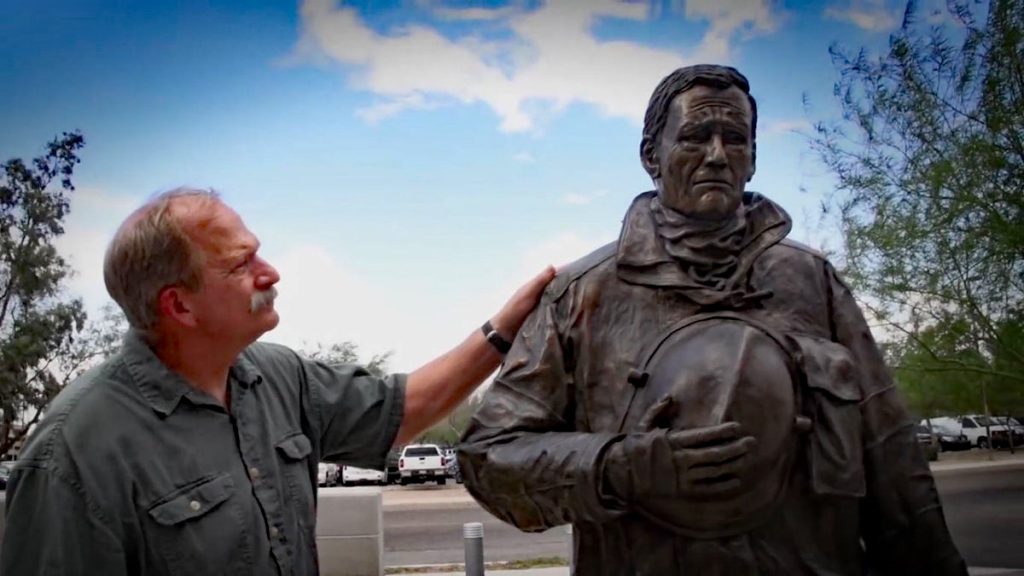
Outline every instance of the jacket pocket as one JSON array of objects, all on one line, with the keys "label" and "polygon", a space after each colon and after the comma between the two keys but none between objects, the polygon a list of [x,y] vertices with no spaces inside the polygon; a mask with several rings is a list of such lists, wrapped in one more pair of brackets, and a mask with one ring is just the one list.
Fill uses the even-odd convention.
[{"label": "jacket pocket", "polygon": [[811,418],[813,425],[807,447],[811,485],[816,494],[855,497],[862,497],[866,492],[862,439],[860,404],[863,397],[860,386],[859,371],[849,350],[840,344],[819,338],[794,334],[793,338],[798,345],[805,381],[804,413]]}]

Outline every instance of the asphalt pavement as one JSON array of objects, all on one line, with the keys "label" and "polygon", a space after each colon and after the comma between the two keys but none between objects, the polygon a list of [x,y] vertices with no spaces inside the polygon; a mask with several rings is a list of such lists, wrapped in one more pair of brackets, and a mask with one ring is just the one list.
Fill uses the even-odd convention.
[{"label": "asphalt pavement", "polygon": [[[489,562],[552,557],[568,558],[569,538],[566,527],[558,527],[539,534],[526,534],[496,519],[481,508],[460,485],[386,487],[383,497],[385,563],[387,567],[461,564],[464,560],[462,525],[468,522],[481,522],[484,528],[485,560]],[[973,450],[965,453],[944,453],[932,468],[947,520],[955,542],[970,566],[971,576],[1024,576],[1024,486],[1024,452],[1011,455],[1005,452],[986,453]],[[523,570],[487,570],[488,576],[564,576],[569,573],[566,567]]]}]

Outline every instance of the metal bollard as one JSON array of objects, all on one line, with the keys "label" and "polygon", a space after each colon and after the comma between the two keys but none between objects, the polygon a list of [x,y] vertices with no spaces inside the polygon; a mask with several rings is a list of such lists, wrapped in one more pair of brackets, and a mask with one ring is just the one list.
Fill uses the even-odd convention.
[{"label": "metal bollard", "polygon": [[569,573],[573,575],[575,571],[574,552],[574,546],[573,527],[571,524],[566,526],[566,532],[568,536],[568,559]]},{"label": "metal bollard", "polygon": [[483,531],[483,527],[482,523],[476,522],[464,523],[465,563],[465,572],[466,576],[484,576]]}]

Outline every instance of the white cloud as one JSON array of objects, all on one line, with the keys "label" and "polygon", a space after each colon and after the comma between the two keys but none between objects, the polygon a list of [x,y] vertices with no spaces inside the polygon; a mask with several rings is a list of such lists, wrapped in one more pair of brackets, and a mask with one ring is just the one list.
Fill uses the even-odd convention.
[{"label": "white cloud", "polygon": [[766,0],[686,0],[685,14],[688,19],[703,19],[709,21],[710,27],[703,40],[698,53],[701,61],[716,62],[730,59],[730,48],[733,37],[739,34],[747,37],[774,31],[778,25],[779,17],[772,9],[773,3]]},{"label": "white cloud", "polygon": [[597,39],[591,30],[600,19],[611,18],[639,21],[648,18],[648,4],[621,0],[551,0],[533,11],[514,7],[486,11],[431,8],[436,13],[488,19],[512,32],[512,39],[490,40],[475,35],[452,40],[427,25],[411,25],[381,33],[366,26],[355,8],[342,5],[336,0],[304,0],[300,9],[302,32],[292,60],[306,58],[313,49],[350,68],[350,83],[385,100],[362,115],[374,120],[427,102],[450,101],[466,104],[485,103],[501,118],[500,129],[507,132],[536,131],[538,120],[577,102],[591,105],[607,116],[627,118],[639,122],[651,90],[664,75],[678,67],[699,61],[729,62],[734,37],[772,31],[777,23],[770,0],[716,2],[711,0],[694,0],[687,3],[685,17],[710,22],[702,41],[687,55],[669,50],[651,48],[635,42]]},{"label": "white cloud", "polygon": [[312,244],[294,245],[279,253],[268,253],[267,258],[280,271],[279,296],[275,304],[282,320],[276,329],[264,336],[265,340],[284,344],[295,348],[346,341],[357,343],[362,358],[389,351],[393,352],[390,367],[393,371],[410,371],[451,349],[496,312],[520,285],[549,265],[562,265],[578,259],[609,240],[590,239],[572,231],[544,240],[494,263],[493,267],[476,269],[471,279],[460,269],[436,269],[431,278],[406,276],[398,283],[382,277],[369,275],[342,264],[343,254],[329,246]]},{"label": "white cloud", "polygon": [[766,122],[763,128],[758,129],[759,136],[764,135],[780,135],[807,132],[813,128],[812,124],[807,119],[780,119]]},{"label": "white cloud", "polygon": [[515,161],[528,164],[532,164],[536,161],[534,157],[527,151],[521,151],[516,154],[512,157]]},{"label": "white cloud", "polygon": [[504,18],[515,12],[517,8],[511,5],[499,8],[482,8],[478,7],[462,8],[456,8],[446,7],[437,2],[424,1],[417,4],[429,9],[434,16],[444,20],[459,21],[490,21]]},{"label": "white cloud", "polygon": [[900,23],[901,12],[899,7],[890,5],[890,0],[849,0],[842,4],[834,4],[827,7],[824,12],[824,18],[851,23],[864,30],[871,32],[885,32],[895,29]]},{"label": "white cloud", "polygon": [[602,190],[590,193],[567,193],[562,198],[563,203],[571,205],[589,205],[596,199],[605,196],[608,192]]},{"label": "white cloud", "polygon": [[614,235],[604,238],[584,235],[577,232],[570,231],[561,233],[556,236],[541,240],[536,244],[526,249],[520,259],[519,276],[525,279],[540,271],[545,266],[550,264],[560,268],[581,258],[605,244],[616,239]]},{"label": "white cloud", "polygon": [[55,244],[58,251],[76,271],[67,285],[72,294],[83,298],[89,312],[96,311],[109,300],[103,279],[102,266],[107,244],[122,221],[144,201],[142,197],[116,195],[100,189],[79,187],[72,193],[70,210],[65,223],[65,234],[56,239]]}]

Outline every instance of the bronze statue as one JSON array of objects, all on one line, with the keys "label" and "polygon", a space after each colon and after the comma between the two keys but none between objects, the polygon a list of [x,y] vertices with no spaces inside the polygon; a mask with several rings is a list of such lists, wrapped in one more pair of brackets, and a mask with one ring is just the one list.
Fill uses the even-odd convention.
[{"label": "bronze statue", "polygon": [[572,523],[577,575],[760,575],[967,574],[948,532],[928,465],[916,443],[913,425],[853,296],[823,255],[786,238],[792,222],[783,209],[763,195],[743,191],[755,168],[756,105],[745,77],[730,67],[701,65],[677,69],[657,86],[647,110],[640,153],[657,190],[638,195],[625,216],[620,238],[561,270],[518,335],[496,379],[465,434],[459,455],[467,488],[488,511],[526,532]]}]

